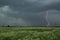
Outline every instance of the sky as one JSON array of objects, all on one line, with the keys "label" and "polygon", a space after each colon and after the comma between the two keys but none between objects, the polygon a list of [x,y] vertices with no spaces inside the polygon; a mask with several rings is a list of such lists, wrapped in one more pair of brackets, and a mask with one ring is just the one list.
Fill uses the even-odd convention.
[{"label": "sky", "polygon": [[48,12],[48,20],[50,24],[50,25],[54,25],[57,26],[55,25],[60,26],[60,0],[0,0],[0,25],[10,25],[15,26],[13,25],[26,26],[44,26],[45,25],[46,26],[47,25],[46,16],[47,10]]}]

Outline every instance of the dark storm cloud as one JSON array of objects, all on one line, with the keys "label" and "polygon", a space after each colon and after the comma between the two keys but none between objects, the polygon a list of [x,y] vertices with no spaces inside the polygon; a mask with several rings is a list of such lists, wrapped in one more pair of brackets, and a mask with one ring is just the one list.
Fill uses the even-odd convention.
[{"label": "dark storm cloud", "polygon": [[[39,12],[43,10],[47,10],[47,9],[60,9],[58,7],[60,7],[59,5],[60,5],[60,1],[59,0],[0,0],[0,5],[8,5],[15,9],[24,10],[24,11],[30,11],[30,12],[33,11],[33,12],[38,12],[39,11]],[[58,6],[58,7],[57,6]]]},{"label": "dark storm cloud", "polygon": [[[45,12],[46,10],[60,10],[60,0],[0,0],[0,14],[1,16],[0,19],[1,19],[1,23],[6,23],[6,21],[8,21],[7,24],[9,23],[11,26],[12,24],[15,25],[16,22],[16,18],[17,18],[17,20],[20,21],[17,23],[18,24],[20,25],[21,24],[21,25],[38,25],[39,26],[39,25],[46,25],[46,20],[45,20]],[[50,19],[52,20],[50,16],[51,16],[51,12],[49,16]],[[2,21],[2,20],[4,20],[4,16],[6,18],[5,21]],[[55,14],[53,14],[54,17],[53,18],[55,17]],[[54,13],[54,12],[53,12]],[[60,13],[60,12],[59,13]],[[58,15],[58,14],[57,15]],[[60,15],[60,14],[59,14]],[[59,17],[59,16],[58,16]],[[57,17],[56,18],[57,18]],[[58,19],[59,19],[59,18]],[[13,21],[13,22],[12,22]]]}]

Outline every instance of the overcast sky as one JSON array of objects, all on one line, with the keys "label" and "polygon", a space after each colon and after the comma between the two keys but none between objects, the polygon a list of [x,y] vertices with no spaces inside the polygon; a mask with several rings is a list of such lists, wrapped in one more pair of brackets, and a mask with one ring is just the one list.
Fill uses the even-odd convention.
[{"label": "overcast sky", "polygon": [[36,26],[47,25],[47,22],[45,16],[46,18],[46,11],[48,11],[48,18],[50,25],[60,25],[60,0],[0,0],[0,25],[14,25],[27,26]]}]

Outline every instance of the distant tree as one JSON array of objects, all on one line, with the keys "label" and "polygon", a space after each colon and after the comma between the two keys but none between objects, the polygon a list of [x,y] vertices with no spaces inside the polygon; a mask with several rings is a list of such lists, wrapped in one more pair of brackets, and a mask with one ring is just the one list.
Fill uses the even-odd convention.
[{"label": "distant tree", "polygon": [[10,25],[7,26],[10,27]]}]

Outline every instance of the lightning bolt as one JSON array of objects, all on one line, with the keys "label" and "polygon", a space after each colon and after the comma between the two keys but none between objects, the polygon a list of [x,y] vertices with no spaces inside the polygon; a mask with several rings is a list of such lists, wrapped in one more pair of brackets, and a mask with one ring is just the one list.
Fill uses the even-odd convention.
[{"label": "lightning bolt", "polygon": [[47,28],[50,24],[48,18],[48,11],[46,11],[46,18],[47,26],[46,24]]}]

